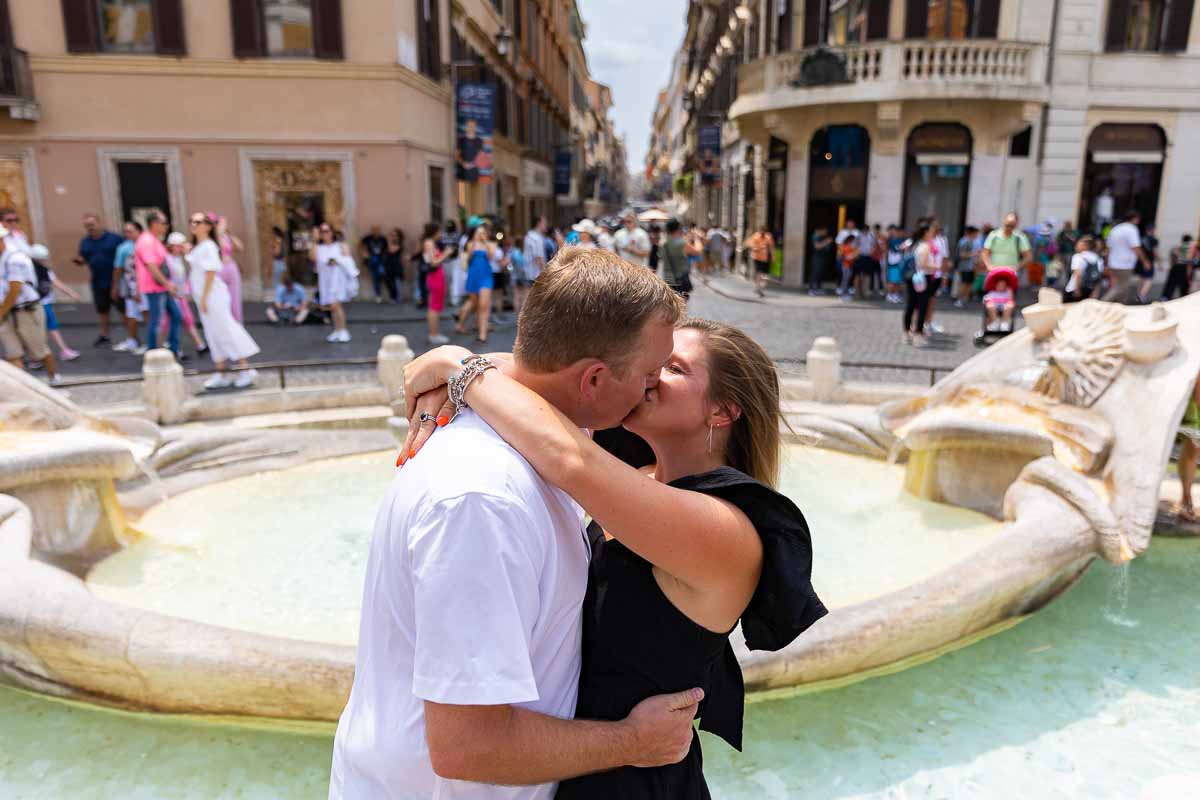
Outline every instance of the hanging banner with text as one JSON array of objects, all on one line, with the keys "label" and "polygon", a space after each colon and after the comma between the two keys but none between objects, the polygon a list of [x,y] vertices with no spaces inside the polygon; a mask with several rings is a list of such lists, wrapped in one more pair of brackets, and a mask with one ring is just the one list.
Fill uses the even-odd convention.
[{"label": "hanging banner with text", "polygon": [[561,149],[556,152],[554,167],[554,193],[559,196],[569,195],[571,190],[571,173],[573,153],[569,150]]},{"label": "hanging banner with text", "polygon": [[698,143],[701,179],[702,185],[721,185],[721,125],[709,125],[698,128]]},{"label": "hanging banner with text", "polygon": [[459,83],[457,88],[456,105],[457,118],[456,129],[456,169],[457,179],[464,182],[485,184],[491,182],[493,171],[493,131],[496,88],[492,85],[472,83]]}]

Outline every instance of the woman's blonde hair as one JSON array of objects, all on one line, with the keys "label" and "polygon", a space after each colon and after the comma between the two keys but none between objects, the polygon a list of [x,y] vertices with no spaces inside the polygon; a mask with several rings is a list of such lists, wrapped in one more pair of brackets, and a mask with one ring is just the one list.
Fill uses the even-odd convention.
[{"label": "woman's blonde hair", "polygon": [[703,334],[710,375],[709,396],[712,402],[725,407],[732,413],[741,412],[732,424],[726,452],[727,463],[769,487],[776,488],[779,478],[782,438],[780,430],[781,416],[779,380],[775,364],[760,345],[739,329],[726,324],[704,319],[690,318],[679,324],[680,329],[698,331]]}]

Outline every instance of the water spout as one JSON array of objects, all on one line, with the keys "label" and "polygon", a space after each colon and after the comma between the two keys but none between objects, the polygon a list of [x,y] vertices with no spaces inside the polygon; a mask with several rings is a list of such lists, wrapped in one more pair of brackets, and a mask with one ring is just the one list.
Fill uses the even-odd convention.
[{"label": "water spout", "polygon": [[1127,564],[1135,558],[1135,554],[1129,544],[1127,539],[1123,533],[1118,533],[1119,543],[1119,556],[1122,564]]}]

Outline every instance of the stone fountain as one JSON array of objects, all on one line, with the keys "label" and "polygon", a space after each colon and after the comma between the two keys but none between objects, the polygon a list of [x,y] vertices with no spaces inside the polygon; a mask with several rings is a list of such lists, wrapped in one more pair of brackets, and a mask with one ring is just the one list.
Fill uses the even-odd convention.
[{"label": "stone fountain", "polygon": [[[875,459],[903,462],[906,489],[915,495],[983,512],[1005,523],[1003,529],[963,560],[899,590],[837,609],[780,653],[749,653],[736,641],[749,691],[846,681],[902,667],[1022,618],[1070,587],[1098,556],[1118,564],[1146,550],[1175,427],[1200,366],[1200,296],[1148,308],[1125,308],[1092,301],[1063,307],[1047,294],[1030,317],[1040,320],[976,356],[926,393],[873,406],[846,406],[846,393],[828,379],[838,374],[835,342],[821,342],[811,397],[821,401],[793,411],[789,422],[802,441]],[[320,458],[389,447],[389,432],[271,431],[225,425],[160,427],[143,419],[94,417],[9,366],[0,363],[0,571],[0,679],[36,691],[131,709],[332,721],[338,717],[353,677],[353,648],[238,631],[123,606],[94,597],[78,574],[138,534],[128,520],[165,494],[251,472],[280,469]],[[380,370],[397,433],[403,433],[397,379],[409,354],[406,343],[390,340],[380,351]]]}]

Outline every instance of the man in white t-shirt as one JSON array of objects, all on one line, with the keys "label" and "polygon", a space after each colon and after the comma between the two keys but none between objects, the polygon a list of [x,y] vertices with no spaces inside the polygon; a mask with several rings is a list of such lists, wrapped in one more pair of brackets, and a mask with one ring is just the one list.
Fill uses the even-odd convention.
[{"label": "man in white t-shirt", "polygon": [[847,219],[844,227],[840,230],[835,238],[835,242],[839,247],[852,237],[856,237],[858,233],[856,221],[852,219]]},{"label": "man in white t-shirt", "polygon": [[44,363],[51,385],[61,382],[55,359],[48,345],[45,311],[38,288],[38,278],[33,262],[25,251],[13,245],[13,234],[0,224],[0,346],[7,361],[19,369],[23,368],[23,358]]},{"label": "man in white t-shirt", "polygon": [[648,233],[638,226],[636,216],[632,213],[627,213],[623,219],[623,227],[617,231],[614,237],[614,242],[617,254],[626,260],[641,266],[647,266],[650,253],[650,243]]},{"label": "man in white t-shirt", "polygon": [[530,284],[537,279],[546,265],[546,255],[545,240],[548,224],[546,217],[541,215],[525,237],[523,245],[524,271],[524,280]]},{"label": "man in white t-shirt", "polygon": [[[540,800],[554,796],[557,780],[631,764],[643,766],[679,761],[690,747],[692,692],[648,699],[621,722],[573,720],[581,662],[582,610],[590,558],[581,509],[569,496],[547,483],[477,415],[465,409],[453,426],[444,427],[396,476],[377,514],[366,574],[354,683],[335,738],[329,798],[410,798]],[[539,321],[518,332],[512,376],[537,392],[583,428],[615,427],[642,399],[672,349],[672,330],[683,309],[675,294],[652,273],[598,249],[566,251],[530,290],[524,311]],[[628,312],[622,326],[604,320],[613,307]]]},{"label": "man in white t-shirt", "polygon": [[1125,216],[1124,220],[1111,229],[1106,241],[1108,248],[1108,266],[1111,278],[1111,286],[1101,299],[1110,302],[1127,302],[1134,285],[1133,272],[1139,261],[1149,269],[1150,261],[1142,245],[1139,227],[1141,220],[1140,214],[1136,211],[1131,211]]}]

